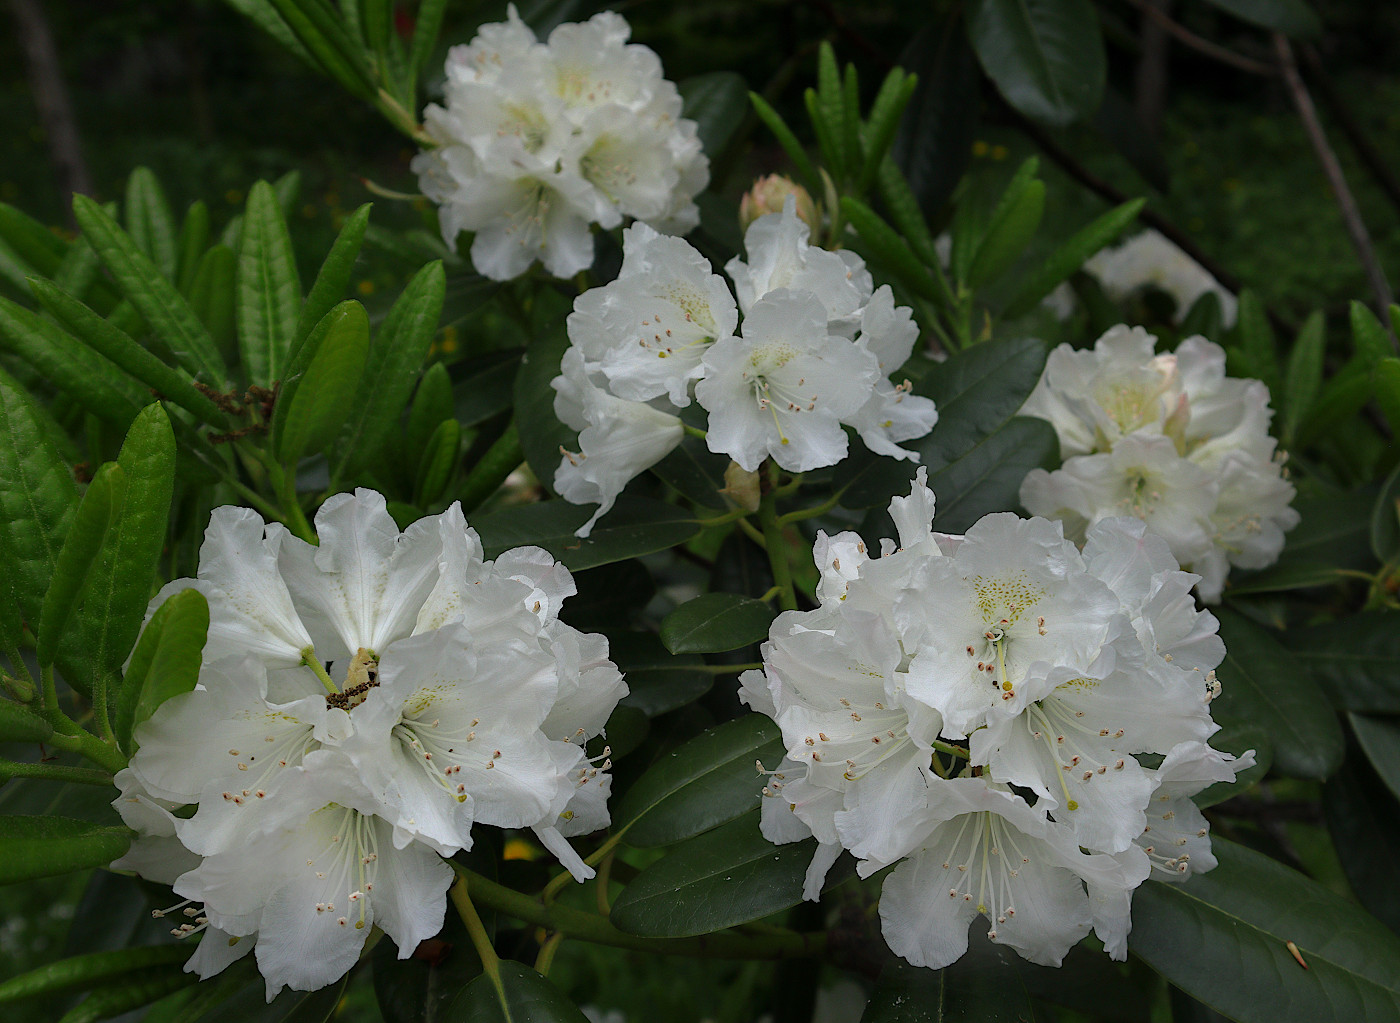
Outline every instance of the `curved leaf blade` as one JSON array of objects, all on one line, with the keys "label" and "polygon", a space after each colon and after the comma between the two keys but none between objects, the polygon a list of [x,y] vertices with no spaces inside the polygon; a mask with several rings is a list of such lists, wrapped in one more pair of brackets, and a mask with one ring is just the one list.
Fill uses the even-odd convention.
[{"label": "curved leaf blade", "polygon": [[1099,107],[1105,87],[1107,60],[1094,6],[1087,0],[972,0],[967,9],[968,36],[983,68],[1012,106],[1034,120],[1059,126],[1089,117]]},{"label": "curved leaf blade", "polygon": [[712,592],[700,596],[677,607],[663,620],[660,631],[661,640],[672,653],[710,653],[734,650],[766,639],[774,616],[773,609],[762,601],[736,594]]},{"label": "curved leaf blade", "polygon": [[8,884],[67,873],[76,870],[106,865],[123,854],[130,844],[130,833],[127,828],[100,825],[64,817],[0,815],[0,885]]}]

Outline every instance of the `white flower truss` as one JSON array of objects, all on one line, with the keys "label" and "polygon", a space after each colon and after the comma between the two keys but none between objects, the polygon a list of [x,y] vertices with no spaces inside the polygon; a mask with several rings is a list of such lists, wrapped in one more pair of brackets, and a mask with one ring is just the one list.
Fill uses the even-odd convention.
[{"label": "white flower truss", "polygon": [[737,300],[703,256],[682,239],[662,235],[641,223],[624,231],[624,261],[617,280],[579,296],[567,323],[571,343],[553,384],[558,418],[580,432],[579,452],[566,452],[554,479],[558,492],[570,502],[601,505],[578,534],[585,537],[631,478],[660,461],[681,442],[685,429],[678,414],[696,401],[708,415],[708,449],[728,455],[744,470],[753,473],[766,458],[792,473],[836,464],[847,455],[847,425],[877,454],[918,461],[917,453],[898,444],[927,435],[938,418],[932,401],[889,379],[910,357],[919,332],[907,307],[896,306],[889,286],[875,287],[860,257],[848,251],[832,252],[808,244],[808,226],[797,217],[795,201],[789,196],[783,211],[758,218],[744,238],[749,262],[733,259],[725,268],[734,283]]},{"label": "white flower truss", "polygon": [[741,699],[779,724],[787,750],[765,785],[760,827],[776,843],[818,838],[804,893],[814,899],[841,848],[854,854],[861,877],[895,864],[884,884],[879,913],[889,947],[916,965],[943,968],[966,951],[968,924],[979,914],[989,919],[989,937],[1039,964],[1058,965],[1070,947],[1093,928],[1114,958],[1125,958],[1132,891],[1155,870],[1175,880],[1212,867],[1207,823],[1188,797],[1253,765],[1252,751],[1236,759],[1205,744],[1215,729],[1207,704],[1220,691],[1212,669],[1225,657],[1213,615],[1197,610],[1189,592],[1197,577],[1180,571],[1166,544],[1133,518],[1113,518],[1091,526],[1082,552],[1049,520],[990,514],[959,537],[932,532],[933,497],[921,468],[908,496],[891,502],[900,541],[885,541],[877,559],[855,533],[817,537],[818,608],[779,615],[763,648],[764,667],[741,678]]},{"label": "white flower truss", "polygon": [[484,25],[472,43],[451,48],[447,61],[444,105],[428,105],[423,126],[437,147],[419,154],[412,163],[424,193],[438,204],[443,237],[452,246],[460,230],[475,232],[470,255],[478,273],[500,281],[521,275],[538,259],[555,277],[569,277],[593,265],[592,223],[610,230],[628,216],[670,233],[685,233],[699,222],[693,197],[707,185],[710,173],[693,121],[681,117],[682,101],[652,49],[627,42],[631,30],[619,14],[603,11],[584,23],[558,25],[543,44],[509,6],[508,22]]},{"label": "white flower truss", "polygon": [[139,838],[116,866],[168,884],[197,907],[177,935],[209,930],[187,968],[209,977],[254,946],[270,999],[285,985],[305,990],[330,984],[355,963],[372,923],[393,937],[403,958],[440,929],[451,872],[440,857],[471,847],[473,824],[530,829],[581,880],[593,874],[565,839],[607,826],[608,763],[594,764],[582,743],[597,735],[626,689],[601,636],[581,633],[557,619],[562,601],[576,591],[570,574],[541,548],[517,548],[489,562],[458,506],[399,531],[379,494],[364,490],[328,499],[316,517],[319,547],[304,542],[245,508],[216,508],[202,548],[198,577],[171,582],[152,602],[152,611],[174,591],[197,588],[210,603],[210,628],[197,687],[168,700],[134,732],[139,748],[120,777],[117,807]]},{"label": "white flower truss", "polygon": [[1223,349],[1199,336],[1186,339],[1171,354],[1154,354],[1155,337],[1141,328],[1118,325],[1104,334],[1090,351],[1063,345],[1051,352],[1041,379],[1022,411],[1047,420],[1056,428],[1065,462],[1057,471],[1032,470],[1023,482],[1020,497],[1029,512],[1062,520],[1067,534],[1082,542],[1087,527],[1110,516],[1133,515],[1166,540],[1174,557],[1185,568],[1202,576],[1197,590],[1205,601],[1219,601],[1230,566],[1259,570],[1278,560],[1286,532],[1299,522],[1298,513],[1290,507],[1295,491],[1284,475],[1283,456],[1267,429],[1272,415],[1267,387],[1259,381],[1226,377]]}]

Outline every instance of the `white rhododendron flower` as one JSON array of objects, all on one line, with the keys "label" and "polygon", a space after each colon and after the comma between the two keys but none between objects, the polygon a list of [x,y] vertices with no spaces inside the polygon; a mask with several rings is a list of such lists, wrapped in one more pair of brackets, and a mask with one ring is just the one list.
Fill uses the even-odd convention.
[{"label": "white rhododendron flower", "polygon": [[917,452],[898,445],[927,435],[938,418],[932,401],[890,377],[910,358],[919,333],[908,308],[896,306],[889,286],[876,289],[859,255],[831,252],[808,244],[809,226],[797,217],[796,201],[789,195],[782,212],[762,216],[749,227],[745,240],[748,262],[733,258],[727,266],[738,300],[699,252],[679,238],[663,236],[642,223],[624,231],[624,261],[617,280],[579,296],[567,324],[571,345],[553,382],[559,419],[580,432],[580,452],[565,452],[554,479],[555,490],[574,503],[599,503],[599,510],[577,533],[585,537],[631,478],[653,465],[680,443],[685,428],[676,414],[697,402],[707,415],[706,444],[711,451],[728,455],[745,472],[754,473],[766,459],[794,474],[832,465],[847,457],[849,426],[875,454],[918,461]]},{"label": "white rhododendron flower", "polygon": [[424,193],[438,204],[443,237],[452,246],[461,230],[474,232],[470,257],[477,271],[497,281],[519,276],[538,260],[555,277],[569,277],[593,265],[592,223],[611,230],[629,216],[667,233],[685,233],[699,222],[693,197],[709,183],[708,165],[693,121],[680,117],[683,102],[652,49],[627,42],[631,31],[621,15],[603,11],[584,23],[558,25],[542,44],[510,5],[507,22],[482,26],[474,41],[449,50],[443,105],[432,104],[424,111],[424,128],[437,147],[419,154],[412,163]]},{"label": "white rhododendron flower", "polygon": [[582,744],[598,734],[626,689],[601,636],[581,633],[558,620],[560,606],[576,590],[570,573],[541,548],[516,548],[490,562],[457,505],[399,531],[379,493],[363,490],[330,498],[317,514],[318,547],[243,509],[216,509],[205,537],[197,579],[174,580],[152,601],[152,611],[172,592],[195,587],[210,600],[210,636],[196,688],[168,700],[134,730],[138,749],[119,779],[118,811],[139,836],[116,866],[168,884],[199,907],[176,934],[210,930],[188,968],[208,977],[254,947],[271,999],[282,986],[311,990],[336,980],[358,959],[372,925],[393,937],[403,958],[440,929],[451,872],[440,858],[472,846],[474,824],[531,829],[580,881],[593,874],[565,839],[607,826],[610,761],[586,756]]},{"label": "white rhododendron flower", "polygon": [[1219,601],[1230,566],[1257,569],[1273,564],[1282,549],[1285,531],[1297,524],[1299,515],[1290,507],[1295,491],[1283,475],[1283,458],[1268,430],[1271,414],[1268,389],[1260,381],[1226,378],[1224,350],[1199,336],[1184,340],[1173,354],[1154,354],[1155,338],[1141,328],[1119,325],[1106,332],[1089,351],[1062,345],[1050,353],[1043,376],[1021,412],[1048,420],[1056,429],[1065,463],[1056,471],[1032,470],[1023,481],[1020,498],[1029,511],[1061,520],[1069,537],[1082,543],[1088,526],[1113,516],[1133,515],[1166,540],[1175,560],[1199,576],[1198,591],[1204,601]]},{"label": "white rhododendron flower", "polygon": [[1148,229],[1115,246],[1100,250],[1085,263],[1084,270],[1096,278],[1110,299],[1119,303],[1150,285],[1164,292],[1175,301],[1175,322],[1180,323],[1197,300],[1204,294],[1212,293],[1219,299],[1224,326],[1234,324],[1238,304],[1235,296],[1181,248],[1157,231]]},{"label": "white rhododendron flower", "polygon": [[762,649],[764,667],[742,675],[740,699],[781,727],[786,756],[766,774],[761,832],[774,843],[819,840],[803,892],[815,900],[840,849],[852,853],[862,877],[894,865],[884,884],[879,913],[889,947],[914,964],[942,969],[966,952],[968,924],[979,914],[989,919],[989,937],[1040,964],[1058,965],[1071,946],[1093,929],[1114,959],[1126,958],[1132,892],[1155,868],[1181,875],[1213,866],[1205,823],[1188,799],[1211,782],[1231,780],[1254,760],[1211,750],[1209,701],[1220,691],[1212,670],[1225,657],[1214,616],[1196,609],[1189,592],[1199,577],[1182,572],[1165,542],[1136,518],[1111,518],[1090,527],[1082,553],[1052,521],[990,514],[957,538],[932,531],[934,499],[921,468],[908,496],[891,501],[900,541],[883,541],[878,559],[853,532],[819,537],[813,553],[821,576],[817,609],[779,614]]}]

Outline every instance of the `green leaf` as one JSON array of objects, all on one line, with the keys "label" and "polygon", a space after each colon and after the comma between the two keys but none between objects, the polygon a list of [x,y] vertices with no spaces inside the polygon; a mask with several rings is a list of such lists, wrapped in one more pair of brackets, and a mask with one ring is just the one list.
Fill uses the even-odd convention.
[{"label": "green leaf", "polygon": [[235,295],[236,291],[237,256],[230,247],[219,243],[211,248],[199,259],[189,291],[189,304],[198,319],[205,327],[220,352],[231,352],[236,335]]},{"label": "green leaf", "polygon": [[1279,364],[1277,340],[1262,303],[1254,291],[1246,288],[1239,297],[1237,334],[1239,347],[1228,352],[1233,361],[1238,360],[1243,375],[1258,378],[1268,385],[1272,394],[1278,390],[1278,368]]},{"label": "green leaf", "polygon": [[861,146],[862,158],[860,173],[856,186],[858,194],[865,195],[873,184],[892,144],[903,113],[918,84],[916,76],[906,76],[902,68],[896,67],[887,74],[872,106]]},{"label": "green leaf", "polygon": [[703,439],[687,434],[678,446],[648,470],[674,488],[683,496],[701,507],[720,508],[724,506],[724,499],[719,492],[725,488],[724,474],[731,461],[727,455],[710,452]]},{"label": "green leaf", "polygon": [[1021,482],[1032,469],[1045,468],[1056,461],[1059,441],[1052,425],[1042,419],[1017,416],[1007,421],[966,454],[929,475],[928,484],[938,498],[936,521],[939,531],[962,533],[984,515],[1018,508]]},{"label": "green leaf", "polygon": [[1355,353],[1367,363],[1373,365],[1391,354],[1389,338],[1385,328],[1375,314],[1362,302],[1354,300],[1349,303],[1349,318]]},{"label": "green leaf", "polygon": [[799,141],[777,112],[769,103],[756,93],[750,91],[748,95],[751,104],[759,117],[772,133],[783,149],[793,166],[794,171],[806,187],[815,194],[820,194],[822,183],[814,165]]},{"label": "green leaf", "polygon": [[1301,522],[1289,532],[1278,565],[1325,563],[1345,568],[1366,569],[1371,568],[1373,556],[1369,546],[1370,521],[1375,493],[1350,493],[1343,491],[1324,491],[1319,493],[1298,495],[1293,506],[1301,516]]},{"label": "green leaf", "polygon": [[1396,627],[1396,615],[1382,612],[1362,612],[1309,628],[1291,630],[1286,636],[1290,656],[1317,678],[1337,706],[1353,712],[1400,714],[1400,631]]},{"label": "green leaf", "polygon": [[488,976],[482,975],[468,984],[452,1002],[443,1018],[454,1023],[587,1023],[587,1017],[562,993],[534,970],[514,961],[503,960],[498,965],[499,991]]},{"label": "green leaf", "polygon": [[124,827],[104,826],[64,817],[0,815],[0,886],[105,865],[125,853],[130,843],[130,832]]},{"label": "green leaf", "polygon": [[0,701],[0,742],[44,742],[53,734],[54,729],[42,716],[11,700]]},{"label": "green leaf", "polygon": [[1096,111],[1103,97],[1106,75],[1104,45],[1094,7],[1088,0],[972,0],[967,7],[968,36],[983,68],[1012,106],[1034,120],[1059,127],[1088,117]]},{"label": "green leaf", "polygon": [[284,465],[293,466],[304,454],[321,452],[333,441],[357,402],[361,381],[364,376],[369,345],[369,322],[363,306],[354,301],[347,301],[335,307],[321,322],[298,354],[298,359],[305,368],[284,382],[272,423],[272,447],[275,455]]},{"label": "green leaf", "polygon": [[699,533],[702,526],[688,511],[664,502],[623,496],[610,513],[598,522],[587,539],[574,534],[591,516],[591,506],[581,507],[559,500],[502,510],[476,520],[473,524],[478,531],[490,559],[511,548],[525,544],[543,547],[573,572],[658,551],[680,545]]},{"label": "green leaf", "polygon": [[14,378],[0,369],[0,539],[13,562],[13,591],[22,618],[33,624],[40,620],[42,600],[78,503],[78,491],[60,445],[63,439],[62,431]]},{"label": "green leaf", "polygon": [[765,640],[775,614],[772,608],[762,601],[736,594],[714,592],[701,595],[677,607],[661,622],[660,639],[672,653],[710,653],[732,650]]},{"label": "green leaf", "polygon": [[1006,317],[1018,317],[1029,312],[1056,287],[1081,268],[1090,257],[1117,239],[1125,229],[1135,221],[1145,201],[1137,198],[1114,208],[1082,228],[1054,250],[1041,266],[1027,278],[1005,310]]},{"label": "green leaf", "polygon": [[414,489],[415,501],[419,506],[427,507],[441,498],[457,465],[462,433],[461,426],[455,418],[449,418],[442,421],[430,437],[423,450]]},{"label": "green leaf", "polygon": [[301,309],[294,333],[295,343],[299,345],[327,313],[344,298],[363,242],[373,204],[367,202],[346,218],[336,239],[322,264]]},{"label": "green leaf", "polygon": [[986,232],[980,242],[967,274],[967,285],[976,288],[999,277],[1020,256],[1038,228],[1044,211],[1045,185],[1040,180],[1031,180],[1012,197],[1010,189],[996,209]]},{"label": "green leaf", "polygon": [[1133,103],[1110,84],[1105,90],[1103,101],[1093,119],[1095,129],[1146,183],[1164,195],[1170,192],[1172,181],[1167,159],[1157,140],[1140,118]]},{"label": "green leaf", "polygon": [[227,415],[191,383],[188,375],[170,367],[125,333],[84,304],[61,290],[52,282],[32,277],[30,286],[40,304],[79,340],[135,379],[207,423],[226,428],[231,425]]},{"label": "green leaf", "polygon": [[722,153],[749,110],[748,88],[742,76],[732,71],[717,71],[687,78],[677,85],[683,100],[682,116],[697,122],[697,132],[705,152],[713,159]]},{"label": "green leaf", "polygon": [[[229,995],[216,996],[212,1004],[195,1002],[202,1007],[181,1017],[181,1023],[297,1023],[327,1023],[335,1014],[343,999],[352,974],[348,973],[333,984],[310,992],[285,989],[270,1003],[265,998],[266,984],[256,971],[251,955],[221,975],[221,980],[240,967],[241,971],[231,978]],[[247,976],[252,978],[239,985],[237,980]]]},{"label": "green leaf", "polygon": [[1231,577],[1228,591],[1232,598],[1244,595],[1279,592],[1335,584],[1346,580],[1349,576],[1333,564],[1294,562],[1286,565],[1278,565],[1258,572],[1248,573],[1240,572],[1238,579]]},{"label": "green leaf", "polygon": [[842,210],[846,218],[857,231],[869,255],[885,266],[914,293],[930,301],[939,301],[942,297],[929,270],[900,235],[864,204],[849,196],[841,199]]},{"label": "green leaf", "polygon": [[[451,1002],[470,981],[481,974],[480,961],[472,947],[469,933],[455,912],[448,912],[441,933],[424,946],[424,954],[400,959],[391,941],[381,941],[371,954],[375,998],[385,1023],[424,1023],[449,1021],[446,1011]],[[484,847],[478,844],[472,852]]]},{"label": "green leaf", "polygon": [[1285,444],[1290,443],[1298,428],[1316,400],[1322,385],[1325,348],[1325,318],[1320,310],[1312,313],[1299,330],[1287,360],[1283,385],[1281,434]]},{"label": "green leaf", "polygon": [[435,46],[440,30],[448,0],[423,0],[418,9],[410,53],[410,79],[416,82]]},{"label": "green leaf", "polygon": [[[629,631],[610,635],[610,657],[627,678],[629,692],[620,704],[639,711],[649,717],[655,717],[693,702],[713,687],[715,675],[705,669],[702,659],[696,655],[672,655],[664,647],[657,636],[649,632]],[[598,627],[616,627],[615,619]],[[582,577],[587,580],[596,569]],[[621,564],[637,564],[630,561]]]},{"label": "green leaf", "polygon": [[121,747],[134,754],[135,746],[131,738],[135,727],[145,721],[165,700],[193,689],[197,681],[209,625],[209,606],[203,594],[192,588],[171,594],[154,612],[133,649],[116,703],[115,732]]},{"label": "green leaf", "polygon": [[1349,713],[1348,718],[1360,746],[1374,769],[1396,798],[1400,800],[1400,723],[1391,718]]},{"label": "green leaf", "polygon": [[6,203],[0,203],[0,240],[7,244],[25,265],[21,273],[38,273],[48,277],[56,273],[71,245],[46,226]]},{"label": "green leaf", "polygon": [[1370,533],[1371,549],[1382,564],[1387,564],[1400,554],[1400,468],[1396,468],[1386,480],[1372,512]]},{"label": "green leaf", "polygon": [[176,242],[177,253],[175,282],[180,293],[188,299],[193,285],[194,277],[199,261],[209,244],[210,222],[208,208],[204,201],[196,200],[187,211]]},{"label": "green leaf", "polygon": [[453,417],[454,399],[450,377],[445,365],[436,361],[422,375],[410,409],[408,420],[403,436],[403,450],[411,464],[425,448],[438,425]]},{"label": "green leaf", "polygon": [[1374,384],[1376,400],[1391,427],[1392,435],[1400,431],[1400,358],[1388,357],[1377,363],[1374,372]]},{"label": "green leaf", "polygon": [[770,769],[777,767],[784,754],[779,727],[763,715],[750,714],[711,728],[666,754],[631,786],[614,808],[615,833],[622,834],[630,845],[642,847],[664,845],[705,832],[757,808],[765,779],[756,772],[755,761],[767,759]]},{"label": "green leaf", "polygon": [[173,214],[165,194],[153,172],[145,167],[138,167],[131,172],[127,183],[124,208],[127,231],[136,245],[155,265],[167,279],[173,282],[176,276],[177,258],[176,229]]},{"label": "green leaf", "polygon": [[270,0],[227,0],[229,5],[247,17],[283,46],[312,68],[318,68],[318,64],[279,15]]},{"label": "green leaf", "polygon": [[1295,448],[1304,448],[1320,437],[1337,430],[1360,411],[1374,393],[1374,367],[1358,353],[1325,382],[1315,404],[1297,431],[1293,444]]},{"label": "green leaf", "polygon": [[935,243],[918,202],[902,173],[892,160],[887,158],[880,168],[878,181],[881,198],[894,226],[907,244],[911,246],[920,261],[930,269],[938,294],[934,300],[944,313],[951,313],[956,304],[944,278]]},{"label": "green leaf", "polygon": [[860,1023],[1015,1023],[1036,1018],[1030,996],[1020,978],[1022,963],[1013,951],[974,935],[969,952],[951,966],[937,971],[894,960],[884,965]]},{"label": "green leaf", "polygon": [[125,501],[126,481],[122,468],[117,463],[107,463],[100,467],[83,496],[56,562],[44,599],[38,628],[37,655],[41,665],[53,665],[60,641],[86,579]]},{"label": "green leaf", "polygon": [[1400,802],[1353,746],[1342,766],[1323,788],[1321,800],[1329,833],[1344,872],[1358,901],[1378,919],[1395,931],[1400,930],[1400,887],[1391,882],[1394,864],[1393,851],[1400,843]]},{"label": "green leaf", "polygon": [[305,49],[326,73],[357,98],[369,100],[375,96],[376,85],[363,47],[351,37],[338,13],[325,0],[268,0]]},{"label": "green leaf", "polygon": [[[1220,865],[1181,884],[1150,881],[1134,892],[1130,949],[1168,980],[1198,1000],[1242,1023],[1274,1023],[1286,1019],[1316,1023],[1393,1020],[1400,1016],[1400,983],[1394,965],[1400,958],[1400,939],[1354,904],[1268,857],[1215,836],[1211,844]],[[1296,962],[1287,944],[1295,945],[1308,967]]]},{"label": "green leaf", "polygon": [[559,374],[563,355],[570,343],[563,324],[568,315],[567,307],[559,297],[547,293],[545,297],[554,308],[557,318],[555,323],[536,333],[524,355],[513,389],[516,424],[520,434],[520,443],[527,462],[537,478],[547,487],[553,489],[554,474],[560,463],[560,447],[578,451],[577,434],[560,421],[554,411],[555,392],[549,382]]},{"label": "green leaf", "polygon": [[446,288],[445,275],[441,261],[433,261],[417,272],[396,301],[377,331],[364,363],[364,379],[374,383],[356,402],[340,441],[340,466],[337,474],[367,464],[379,454],[385,441],[397,428],[401,414],[417,381],[440,318]]},{"label": "green leaf", "polygon": [[84,1000],[63,1016],[57,1023],[90,1023],[122,1015],[164,998],[172,993],[197,984],[198,980],[179,965],[168,965],[134,970],[118,979],[108,981],[97,988]]},{"label": "green leaf", "polygon": [[207,382],[222,387],[226,376],[226,369],[209,332],[175,287],[96,203],[84,196],[74,195],[73,211],[87,238],[117,282],[122,292],[195,377],[203,373]]},{"label": "green leaf", "polygon": [[818,53],[818,86],[816,90],[807,89],[804,99],[827,170],[836,181],[844,181],[850,174],[856,154],[847,152],[843,121],[845,104],[840,72],[831,43],[823,40]]},{"label": "green leaf", "polygon": [[172,963],[181,963],[189,957],[189,947],[178,944],[166,944],[105,951],[71,957],[50,963],[0,983],[0,1004],[57,992],[68,992],[85,990],[103,981],[141,968]]},{"label": "green leaf", "polygon": [[815,840],[776,846],[759,833],[759,814],[756,809],[724,825],[675,845],[667,856],[643,870],[614,901],[609,920],[622,931],[652,937],[679,937],[703,934],[757,920],[801,903],[804,877],[816,847]]},{"label": "green leaf", "polygon": [[1322,25],[1316,14],[1304,0],[1207,0],[1214,6],[1252,24],[1296,37],[1311,37],[1320,33]]},{"label": "green leaf", "polygon": [[1258,725],[1270,736],[1274,747],[1274,768],[1287,776],[1321,779],[1327,777],[1340,764],[1344,750],[1342,734],[1335,715],[1310,671],[1266,630],[1233,610],[1222,608],[1217,611],[1221,635],[1227,650],[1225,661],[1217,671],[1223,687],[1223,695],[1212,704],[1213,715],[1223,723],[1246,723]]},{"label": "green leaf", "polygon": [[253,184],[248,196],[238,254],[236,321],[243,372],[248,382],[269,386],[282,375],[297,328],[301,305],[301,287],[288,229],[275,193],[266,181]]}]

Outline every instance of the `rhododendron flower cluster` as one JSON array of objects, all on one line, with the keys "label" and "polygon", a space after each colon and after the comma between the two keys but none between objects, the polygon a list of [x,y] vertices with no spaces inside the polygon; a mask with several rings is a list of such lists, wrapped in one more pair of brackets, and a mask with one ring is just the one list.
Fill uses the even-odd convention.
[{"label": "rhododendron flower cluster", "polygon": [[782,212],[759,217],[745,233],[747,262],[734,257],[726,266],[738,300],[702,255],[687,243],[636,224],[624,232],[624,261],[617,280],[579,296],[568,320],[570,343],[554,385],[558,418],[579,432],[580,452],[566,452],[553,481],[560,495],[577,504],[599,502],[599,510],[578,534],[585,537],[630,479],[659,461],[680,443],[685,429],[678,413],[695,401],[708,413],[707,446],[752,473],[768,457],[787,471],[800,472],[835,464],[847,455],[846,424],[877,454],[918,461],[918,454],[897,444],[926,435],[938,418],[933,402],[888,379],[910,356],[919,331],[907,307],[895,306],[890,286],[875,287],[861,257],[845,250],[833,252],[808,244],[809,226],[798,218],[791,195]]},{"label": "rhododendron flower cluster", "polygon": [[1164,542],[1131,517],[1093,524],[1082,553],[1051,520],[991,514],[957,537],[931,531],[934,499],[921,468],[909,495],[890,504],[900,541],[885,540],[876,558],[856,533],[818,534],[814,554],[822,576],[817,609],[780,614],[763,649],[764,668],[743,675],[741,698],[780,725],[787,751],[764,788],[762,833],[777,844],[816,835],[819,845],[806,878],[806,897],[817,898],[830,865],[844,847],[856,857],[861,877],[897,864],[884,883],[880,905],[883,933],[892,950],[917,965],[943,968],[967,949],[969,922],[979,914],[989,919],[989,936],[1037,963],[1055,965],[1092,927],[1113,958],[1125,959],[1132,891],[1151,873],[1176,881],[1213,866],[1206,822],[1188,797],[1252,764],[1252,752],[1238,759],[1210,748],[1210,700],[1220,691],[1212,670],[1225,656],[1213,615],[1197,610],[1190,591],[1197,577],[1180,571]]},{"label": "rhododendron flower cluster", "polygon": [[622,15],[603,11],[584,23],[559,24],[541,44],[511,5],[508,22],[484,25],[472,42],[449,50],[443,105],[431,104],[424,113],[424,129],[438,147],[417,155],[412,165],[425,195],[439,204],[443,238],[452,246],[461,231],[475,232],[470,254],[477,272],[499,281],[517,277],[538,260],[556,277],[569,277],[593,265],[592,223],[611,230],[629,216],[670,233],[685,233],[699,222],[693,197],[709,183],[708,165],[692,120],[681,118],[682,102],[674,84],[664,78],[659,57],[648,47],[627,42],[631,30]]},{"label": "rhododendron flower cluster", "polygon": [[198,589],[210,602],[209,632],[197,687],[164,703],[134,734],[140,747],[118,779],[122,794],[114,804],[139,837],[117,866],[167,884],[191,906],[177,935],[207,930],[187,968],[207,978],[254,948],[270,999],[284,986],[312,990],[336,980],[357,961],[372,925],[393,938],[403,959],[441,929],[452,872],[440,857],[471,847],[474,823],[529,829],[581,880],[593,874],[565,839],[607,826],[608,765],[590,762],[582,743],[598,733],[627,687],[607,655],[607,641],[559,622],[560,603],[576,591],[569,573],[540,548],[518,548],[489,561],[457,505],[399,532],[377,492],[332,496],[316,516],[320,546],[311,546],[245,508],[217,508],[202,546],[198,578],[175,580],[156,595],[152,609],[181,588]]},{"label": "rhododendron flower cluster", "polygon": [[1051,421],[1059,437],[1064,464],[1057,471],[1032,470],[1021,486],[1020,499],[1030,513],[1060,519],[1069,537],[1082,542],[1090,525],[1112,516],[1134,515],[1165,540],[1178,563],[1201,576],[1198,592],[1208,603],[1219,600],[1230,566],[1260,570],[1276,561],[1285,535],[1300,519],[1290,506],[1296,490],[1283,476],[1283,458],[1268,430],[1272,414],[1267,387],[1259,381],[1226,377],[1224,350],[1200,336],[1186,339],[1172,354],[1154,354],[1155,337],[1141,328],[1120,325],[1109,330],[1089,352],[1061,345],[1049,355],[1044,374],[1021,412]]}]

